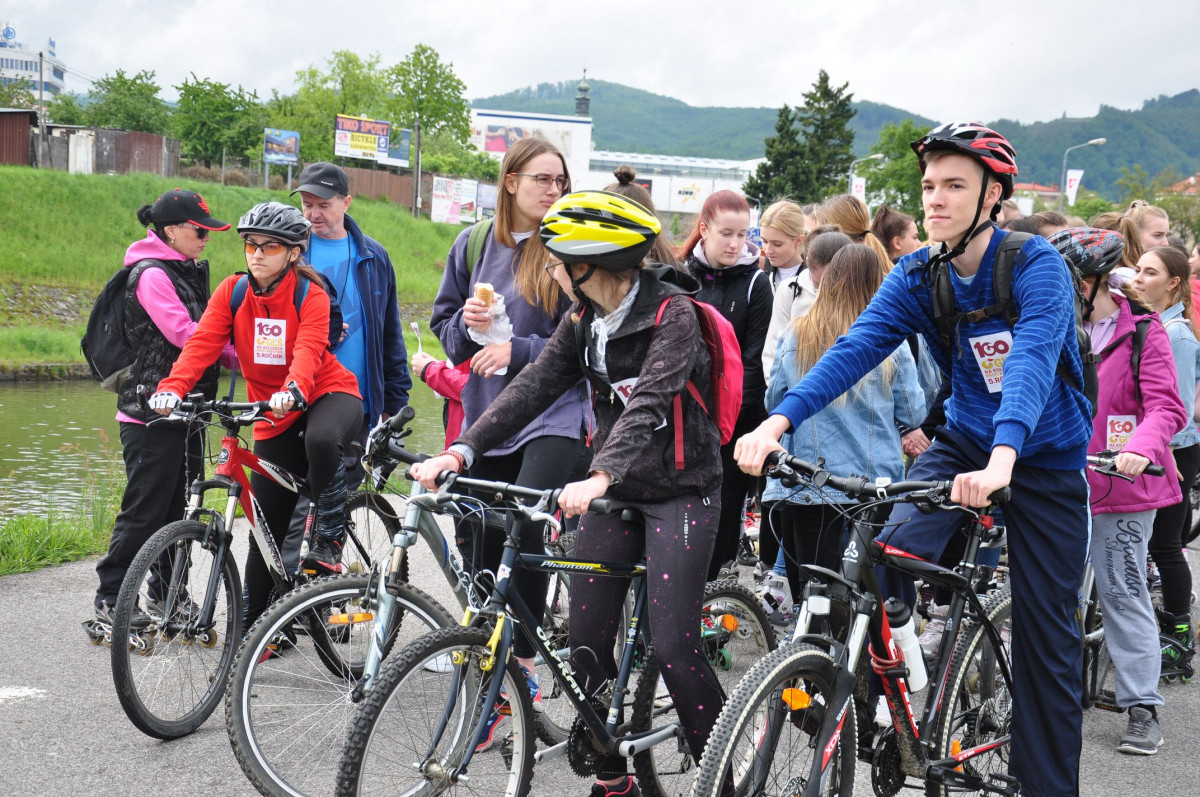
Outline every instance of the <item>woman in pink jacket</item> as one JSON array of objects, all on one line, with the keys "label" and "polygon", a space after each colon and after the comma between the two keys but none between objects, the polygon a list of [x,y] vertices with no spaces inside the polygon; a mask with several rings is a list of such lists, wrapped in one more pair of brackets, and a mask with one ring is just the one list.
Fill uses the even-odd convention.
[{"label": "woman in pink jacket", "polygon": [[[1115,667],[1116,704],[1129,712],[1128,730],[1117,746],[1122,753],[1152,755],[1163,742],[1155,708],[1164,702],[1157,690],[1161,663],[1158,628],[1145,579],[1148,546],[1156,510],[1180,502],[1181,494],[1169,442],[1188,420],[1179,393],[1169,337],[1155,313],[1109,290],[1108,275],[1119,263],[1125,245],[1120,233],[1092,228],[1068,228],[1049,239],[1083,277],[1083,292],[1087,300],[1085,320],[1094,352],[1100,355],[1098,400],[1088,452],[1116,451],[1115,468],[1134,479],[1130,482],[1089,471],[1092,516],[1091,557],[1105,629],[1106,643]],[[1140,355],[1139,376],[1133,374],[1134,336],[1138,324],[1148,324]],[[1145,477],[1142,472],[1152,463],[1165,466],[1166,478]]]}]

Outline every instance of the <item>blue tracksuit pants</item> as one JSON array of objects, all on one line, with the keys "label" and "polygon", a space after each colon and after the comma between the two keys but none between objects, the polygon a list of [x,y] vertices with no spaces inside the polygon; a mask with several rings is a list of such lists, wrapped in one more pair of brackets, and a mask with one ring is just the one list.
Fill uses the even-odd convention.
[{"label": "blue tracksuit pants", "polygon": [[[1002,507],[1006,523],[1013,604],[1013,634],[1014,700],[1010,773],[1020,780],[1024,794],[1039,797],[1077,797],[1082,717],[1081,643],[1077,617],[1080,586],[1088,548],[1088,490],[1083,472],[1040,469],[1020,460],[1014,468],[1011,482],[1012,500]],[[894,508],[889,522],[909,521],[881,533],[879,540],[934,562],[963,521],[961,513],[937,512],[925,516],[908,504]],[[959,473],[984,469],[990,455],[961,436],[939,429],[936,441],[916,461],[906,478],[913,480],[951,480]],[[898,597],[913,606],[916,594],[912,580],[900,571],[879,567],[880,586],[884,597]]]}]

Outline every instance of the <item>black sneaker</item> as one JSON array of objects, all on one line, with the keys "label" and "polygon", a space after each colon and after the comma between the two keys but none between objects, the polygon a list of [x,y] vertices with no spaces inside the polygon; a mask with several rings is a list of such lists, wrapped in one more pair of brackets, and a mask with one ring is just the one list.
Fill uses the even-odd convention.
[{"label": "black sneaker", "polygon": [[1130,707],[1128,725],[1126,734],[1122,737],[1118,746],[1118,752],[1137,755],[1155,755],[1160,747],[1164,742],[1157,717],[1150,709],[1139,705]]},{"label": "black sneaker", "polygon": [[300,569],[306,573],[320,575],[333,575],[343,573],[342,563],[342,545],[340,541],[328,537],[317,535],[312,546],[301,562]]},{"label": "black sneaker", "polygon": [[610,785],[598,782],[594,783],[590,792],[590,797],[641,797],[641,792],[636,782],[633,777],[626,775],[624,781],[614,785]]},{"label": "black sneaker", "polygon": [[166,617],[166,599],[147,598],[147,611],[163,619],[181,623],[186,622],[199,615],[201,611],[200,607],[192,601],[189,597],[185,596],[176,600],[170,619]]}]

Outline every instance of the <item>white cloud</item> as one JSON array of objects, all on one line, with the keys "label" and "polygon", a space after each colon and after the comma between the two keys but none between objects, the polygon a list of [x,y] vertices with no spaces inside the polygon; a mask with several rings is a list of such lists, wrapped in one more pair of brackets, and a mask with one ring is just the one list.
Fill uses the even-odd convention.
[{"label": "white cloud", "polygon": [[[890,104],[939,120],[1015,118],[1030,121],[1095,114],[1101,104],[1130,109],[1153,97],[1197,87],[1189,33],[1200,28],[1200,5],[1192,0],[1162,0],[1143,13],[1118,0],[1009,0],[988,7],[975,2],[944,0],[937,5],[879,0],[821,4],[782,1],[743,5],[713,0],[556,5],[528,0],[439,2],[404,0],[386,3],[310,0],[270,3],[224,0],[49,0],[0,13],[35,49],[52,36],[67,67],[89,77],[146,69],[155,71],[168,99],[189,73],[255,89],[262,96],[293,90],[295,72],[341,49],[380,54],[388,65],[402,59],[417,42],[428,43],[453,65],[474,98],[541,82],[576,79],[585,67],[593,78],[618,82],[699,105],[775,107],[798,103],[823,67],[837,84],[847,81],[856,98]],[[71,79],[70,88],[85,91],[86,83]]]}]

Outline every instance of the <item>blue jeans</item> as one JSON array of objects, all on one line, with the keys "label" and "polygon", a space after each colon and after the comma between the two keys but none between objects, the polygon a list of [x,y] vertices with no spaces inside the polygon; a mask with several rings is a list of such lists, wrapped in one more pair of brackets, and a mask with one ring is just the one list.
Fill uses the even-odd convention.
[{"label": "blue jeans", "polygon": [[[1024,794],[1039,797],[1073,797],[1077,795],[1082,721],[1081,643],[1077,618],[1079,593],[1088,547],[1088,490],[1082,471],[1058,471],[1033,467],[1019,460],[1011,475],[1012,500],[1003,506],[1007,526],[1012,602],[1014,700],[1010,773],[1020,780]],[[880,535],[879,540],[934,562],[963,521],[961,513],[939,512],[924,516],[909,504],[894,508],[890,522],[902,524]],[[916,461],[906,478],[913,480],[951,480],[959,473],[984,469],[991,455],[959,435],[939,429],[936,441]],[[916,601],[913,581],[900,571],[880,567],[878,574],[883,597],[899,597],[911,606]]]}]

